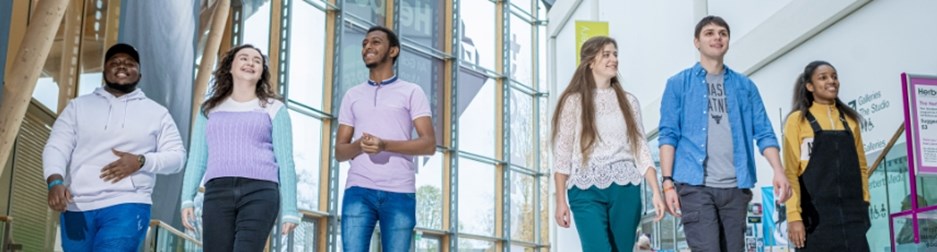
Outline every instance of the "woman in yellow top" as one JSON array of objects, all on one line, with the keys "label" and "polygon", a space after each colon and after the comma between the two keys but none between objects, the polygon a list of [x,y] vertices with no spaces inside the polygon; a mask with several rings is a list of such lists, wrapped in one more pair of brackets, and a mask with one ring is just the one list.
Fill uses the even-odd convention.
[{"label": "woman in yellow top", "polygon": [[784,158],[787,177],[791,183],[794,194],[787,202],[787,211],[789,239],[799,251],[846,251],[855,252],[870,251],[865,232],[869,230],[867,166],[858,123],[862,120],[857,112],[843,103],[837,96],[840,86],[836,70],[831,64],[823,61],[814,61],[807,65],[796,82],[791,113],[787,117],[784,130]]}]

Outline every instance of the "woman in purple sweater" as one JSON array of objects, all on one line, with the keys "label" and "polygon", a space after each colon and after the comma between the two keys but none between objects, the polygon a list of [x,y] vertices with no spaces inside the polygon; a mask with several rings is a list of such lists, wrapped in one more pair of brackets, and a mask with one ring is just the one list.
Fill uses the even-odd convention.
[{"label": "woman in purple sweater", "polygon": [[296,186],[292,149],[291,125],[286,107],[272,91],[269,82],[269,74],[266,58],[258,49],[250,45],[242,45],[227,52],[214,74],[214,83],[210,97],[204,102],[194,125],[182,192],[182,209],[183,223],[187,229],[194,229],[191,223],[194,219],[193,200],[200,182],[205,181],[205,191],[202,215],[203,231],[203,248],[207,251],[262,251],[273,226],[276,222],[278,211],[282,218],[284,235],[288,233],[301,221],[296,206]]}]

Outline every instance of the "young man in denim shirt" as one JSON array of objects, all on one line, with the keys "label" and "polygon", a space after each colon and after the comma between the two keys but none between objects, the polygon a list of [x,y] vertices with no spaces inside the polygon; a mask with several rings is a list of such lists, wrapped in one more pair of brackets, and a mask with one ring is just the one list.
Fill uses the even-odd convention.
[{"label": "young man in denim shirt", "polygon": [[752,143],[757,142],[759,152],[765,156],[773,168],[775,192],[779,192],[777,199],[782,202],[788,199],[790,187],[779,158],[779,146],[757,88],[749,78],[728,68],[722,63],[729,46],[729,26],[721,17],[709,16],[702,19],[695,28],[694,43],[700,53],[700,61],[692,67],[684,70],[669,78],[662,99],[659,130],[660,158],[665,199],[669,210],[674,216],[681,217],[688,244],[693,251],[743,251],[747,206],[752,197],[751,188],[755,186],[756,178]]}]

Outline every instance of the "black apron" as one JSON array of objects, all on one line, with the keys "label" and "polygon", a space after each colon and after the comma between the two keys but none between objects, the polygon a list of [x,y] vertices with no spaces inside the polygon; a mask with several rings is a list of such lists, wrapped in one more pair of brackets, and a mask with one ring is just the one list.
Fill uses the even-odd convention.
[{"label": "black apron", "polygon": [[871,251],[865,235],[870,227],[868,205],[863,199],[862,180],[854,138],[842,113],[839,118],[843,125],[843,130],[822,130],[813,115],[808,111],[806,115],[814,132],[814,138],[809,161],[804,173],[799,177],[801,192],[801,205],[803,222],[806,229],[805,247],[796,251],[839,251],[860,252]]}]

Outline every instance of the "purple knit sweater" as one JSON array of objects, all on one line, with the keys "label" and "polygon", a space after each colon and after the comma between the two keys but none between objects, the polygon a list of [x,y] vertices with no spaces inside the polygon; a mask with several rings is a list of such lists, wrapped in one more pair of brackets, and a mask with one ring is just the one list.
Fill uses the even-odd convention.
[{"label": "purple knit sweater", "polygon": [[205,176],[205,181],[209,181],[214,178],[225,177],[241,177],[278,182],[278,167],[274,156],[271,132],[272,124],[270,117],[266,111],[230,112],[218,111],[210,114],[211,120],[207,121],[206,135],[208,150],[208,158]]}]

